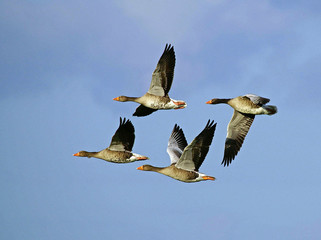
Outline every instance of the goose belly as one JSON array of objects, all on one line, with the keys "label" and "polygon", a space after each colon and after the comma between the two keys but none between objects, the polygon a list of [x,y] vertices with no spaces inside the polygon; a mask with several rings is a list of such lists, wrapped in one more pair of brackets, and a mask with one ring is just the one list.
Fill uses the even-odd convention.
[{"label": "goose belly", "polygon": [[170,100],[169,98],[165,97],[158,96],[152,95],[151,94],[147,96],[149,97],[145,99],[142,99],[141,104],[145,106],[146,107],[154,109],[170,109],[171,107],[169,106]]},{"label": "goose belly", "polygon": [[236,109],[238,111],[242,113],[248,114],[259,115],[263,114],[267,114],[267,111],[263,108],[262,107],[254,108],[240,107]]},{"label": "goose belly", "polygon": [[131,162],[130,158],[132,155],[132,153],[127,151],[112,151],[108,149],[104,149],[106,150],[101,152],[96,157],[109,162],[120,163],[126,163]]},{"label": "goose belly", "polygon": [[160,173],[167,176],[180,181],[185,182],[193,182],[200,181],[197,179],[198,175],[196,172],[179,169],[175,168],[171,168],[169,169],[165,168],[158,172]]},{"label": "goose belly", "polygon": [[165,103],[161,102],[155,102],[157,101],[150,103],[147,107],[154,109],[169,109]]}]

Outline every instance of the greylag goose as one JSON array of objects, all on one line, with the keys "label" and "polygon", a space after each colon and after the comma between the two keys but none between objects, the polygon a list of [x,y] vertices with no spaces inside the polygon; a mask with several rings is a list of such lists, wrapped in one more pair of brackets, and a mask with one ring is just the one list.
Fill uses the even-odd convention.
[{"label": "greylag goose", "polygon": [[134,97],[120,96],[112,99],[117,101],[124,102],[130,101],[139,103],[140,105],[136,110],[133,116],[137,116],[139,117],[146,116],[158,110],[163,109],[181,109],[187,106],[185,102],[181,100],[176,100],[172,99],[167,95],[171,87],[173,79],[175,63],[176,60],[175,57],[174,47],[170,45],[166,44],[165,49],[153,73],[151,82],[150,87],[147,93],[141,97]]},{"label": "greylag goose", "polygon": [[99,152],[93,152],[81,151],[72,155],[79,157],[89,157],[87,158],[93,157],[105,160],[106,161],[117,163],[127,163],[142,160],[148,159],[148,157],[137,154],[132,152],[131,153],[135,138],[134,130],[135,131],[134,127],[130,120],[120,118],[120,124],[114,135],[108,148],[104,149]]},{"label": "greylag goose", "polygon": [[208,104],[217,104],[224,103],[229,105],[234,109],[234,113],[228,125],[227,130],[227,138],[226,136],[224,155],[222,163],[225,166],[229,166],[229,165],[238,153],[256,115],[266,114],[267,115],[274,115],[277,111],[277,107],[270,105],[266,105],[270,100],[270,99],[262,97],[252,94],[246,94],[246,95],[233,98],[223,99],[215,98],[206,102]]},{"label": "greylag goose", "polygon": [[187,142],[185,138],[184,134],[181,128],[175,124],[174,128],[169,139],[168,144],[167,151],[170,157],[171,161],[171,165],[167,167],[156,167],[149,165],[144,165],[136,169],[140,170],[147,171],[152,171],[160,173],[173,178],[177,180],[190,183],[191,182],[196,182],[206,180],[215,180],[215,178],[204,174],[199,172],[198,171],[206,156],[212,141],[216,126],[216,122],[215,125],[213,120],[211,123],[209,119],[203,131],[187,146]]}]

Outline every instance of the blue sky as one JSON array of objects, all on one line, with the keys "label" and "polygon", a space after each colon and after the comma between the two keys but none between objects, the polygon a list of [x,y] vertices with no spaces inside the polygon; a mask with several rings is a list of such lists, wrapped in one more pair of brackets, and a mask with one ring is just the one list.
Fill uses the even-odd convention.
[{"label": "blue sky", "polygon": [[[222,1],[128,1],[4,1],[0,2],[0,67],[1,77],[0,81],[1,193],[0,239],[193,239],[197,238],[224,239],[321,239],[321,204],[320,177],[321,162],[319,157],[321,129],[317,126],[321,121],[320,66],[321,58],[320,1]],[[118,165],[91,158],[76,158],[71,155],[81,150],[97,151],[107,147],[119,123],[119,116],[131,119],[135,127],[136,137],[133,151],[151,158],[144,163],[166,167],[170,161],[166,152],[167,142],[175,122],[182,128],[189,143],[203,129],[208,119],[213,119],[218,123],[212,145],[200,171],[217,178],[215,182],[209,181],[192,184],[182,183],[156,173],[136,171],[142,162]],[[212,106],[204,103],[214,97],[234,97],[248,93],[254,93],[271,99],[271,104],[278,107],[279,112],[272,116],[257,116],[240,152],[229,168],[220,165],[223,157],[226,128],[233,112],[229,106]],[[111,99],[120,95],[142,96],[148,89],[153,71],[166,43],[173,43],[176,54],[176,67],[170,97],[187,101],[188,107],[182,110],[159,111],[145,118],[135,118],[131,116],[138,104],[116,102]]]}]

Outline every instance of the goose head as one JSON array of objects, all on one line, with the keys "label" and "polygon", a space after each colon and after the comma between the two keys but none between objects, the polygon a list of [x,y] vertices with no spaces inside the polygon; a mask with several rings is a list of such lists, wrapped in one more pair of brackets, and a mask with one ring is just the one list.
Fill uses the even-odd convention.
[{"label": "goose head", "polygon": [[91,153],[90,153],[86,151],[80,151],[80,152],[73,154],[73,156],[82,157],[91,157]]}]

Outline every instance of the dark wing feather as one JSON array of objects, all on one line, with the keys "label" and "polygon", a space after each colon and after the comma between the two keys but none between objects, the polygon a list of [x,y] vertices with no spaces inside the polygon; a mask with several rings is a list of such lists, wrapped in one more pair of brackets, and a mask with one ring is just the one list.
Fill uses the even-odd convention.
[{"label": "dark wing feather", "polygon": [[164,51],[161,57],[158,62],[157,66],[152,75],[152,78],[150,86],[148,93],[159,96],[166,96],[168,93],[171,87],[173,79],[175,64],[176,59],[175,56],[174,47],[170,45],[166,44]]},{"label": "dark wing feather", "polygon": [[178,161],[182,154],[186,146],[187,146],[187,142],[184,134],[182,129],[181,129],[176,123],[169,139],[168,144],[167,151],[169,155],[171,160],[171,164],[178,162]]},{"label": "dark wing feather", "polygon": [[137,107],[135,113],[134,112],[133,116],[137,116],[140,117],[149,115],[154,112],[158,110],[156,109],[154,109],[146,107],[143,105],[139,105],[141,106]]},{"label": "dark wing feather", "polygon": [[201,166],[207,154],[213,138],[216,127],[216,122],[214,125],[214,121],[209,120],[203,131],[185,148],[183,153],[181,157],[175,166],[186,170],[198,171],[200,166]]},{"label": "dark wing feather", "polygon": [[117,151],[132,151],[132,148],[134,143],[135,137],[135,133],[134,135],[135,130],[133,125],[130,120],[128,120],[120,118],[120,124],[113,137],[110,144],[109,149]]},{"label": "dark wing feather", "polygon": [[234,113],[232,118],[228,126],[227,131],[227,135],[225,143],[225,148],[224,155],[222,163],[225,166],[229,166],[229,165],[235,157],[239,151],[242,146],[244,140],[252,124],[255,117],[255,115],[249,114],[245,114],[234,110]]}]

